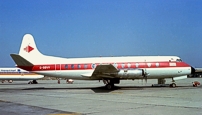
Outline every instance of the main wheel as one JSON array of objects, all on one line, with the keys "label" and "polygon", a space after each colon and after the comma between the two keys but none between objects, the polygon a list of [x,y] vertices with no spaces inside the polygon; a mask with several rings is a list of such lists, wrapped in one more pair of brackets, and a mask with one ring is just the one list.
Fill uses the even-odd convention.
[{"label": "main wheel", "polygon": [[113,89],[114,85],[112,84],[106,84],[106,89],[110,90]]}]

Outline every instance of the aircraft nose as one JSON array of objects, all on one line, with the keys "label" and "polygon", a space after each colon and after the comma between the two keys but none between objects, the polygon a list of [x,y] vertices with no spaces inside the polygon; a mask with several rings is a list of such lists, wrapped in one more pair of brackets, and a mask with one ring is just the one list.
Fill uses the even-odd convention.
[{"label": "aircraft nose", "polygon": [[191,74],[194,74],[196,70],[194,69],[196,68],[191,67]]}]

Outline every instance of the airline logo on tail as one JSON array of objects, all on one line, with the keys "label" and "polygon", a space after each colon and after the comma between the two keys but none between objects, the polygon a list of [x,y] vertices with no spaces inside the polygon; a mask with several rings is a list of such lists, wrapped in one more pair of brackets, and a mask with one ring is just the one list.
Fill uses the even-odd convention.
[{"label": "airline logo on tail", "polygon": [[28,46],[24,48],[25,51],[29,53],[33,50],[34,50],[34,48],[28,45]]}]

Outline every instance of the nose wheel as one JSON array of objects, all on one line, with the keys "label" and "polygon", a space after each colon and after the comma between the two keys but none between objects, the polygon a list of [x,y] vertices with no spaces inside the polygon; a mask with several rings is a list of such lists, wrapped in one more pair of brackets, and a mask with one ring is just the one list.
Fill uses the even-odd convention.
[{"label": "nose wheel", "polygon": [[176,86],[174,78],[172,78],[172,82],[174,82],[170,84],[171,89],[172,88],[175,88]]},{"label": "nose wheel", "polygon": [[177,86],[175,85],[177,84],[173,83],[169,85],[171,86],[169,87],[175,88]]}]

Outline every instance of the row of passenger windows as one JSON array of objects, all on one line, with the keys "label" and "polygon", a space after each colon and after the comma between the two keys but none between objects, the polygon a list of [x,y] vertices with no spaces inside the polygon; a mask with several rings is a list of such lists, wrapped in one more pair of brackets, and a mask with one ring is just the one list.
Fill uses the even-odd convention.
[{"label": "row of passenger windows", "polygon": [[[68,69],[68,66],[72,68],[73,69],[77,67],[77,68],[81,68],[81,65],[80,64],[76,65],[72,64],[70,65],[66,64],[65,67],[65,69]],[[87,68],[89,66],[86,64],[84,64],[84,68]],[[94,67],[97,65],[93,64],[91,66],[92,68],[96,68]]]},{"label": "row of passenger windows", "polygon": [[[65,69],[70,69],[68,68],[74,69],[75,68],[80,69],[81,68],[81,64],[68,64],[70,65],[66,64],[65,67]],[[95,67],[96,69],[96,64],[92,63],[94,64],[88,65],[90,64],[85,64],[84,63],[83,68],[85,68],[85,69],[89,67],[89,66],[94,69]],[[130,68],[131,66],[131,64],[129,63],[127,64],[124,63],[120,64],[121,68],[125,68],[126,67]],[[116,63],[112,64],[115,66],[113,67],[118,67],[118,64]],[[138,62],[137,64],[136,62],[135,67],[138,68],[139,66]],[[151,65],[151,63],[147,63],[147,66],[150,67]],[[159,63],[154,64],[157,66],[155,67],[159,67]]]}]

